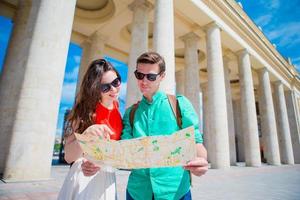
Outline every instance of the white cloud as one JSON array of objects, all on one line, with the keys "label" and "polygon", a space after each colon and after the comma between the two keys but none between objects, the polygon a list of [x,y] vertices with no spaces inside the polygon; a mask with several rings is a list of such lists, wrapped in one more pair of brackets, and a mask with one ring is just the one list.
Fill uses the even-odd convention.
[{"label": "white cloud", "polygon": [[127,87],[127,83],[122,82],[121,87],[121,89],[119,97],[124,100],[126,100],[126,95]]},{"label": "white cloud", "polygon": [[298,58],[292,58],[292,63],[293,63],[295,67],[299,74],[300,72],[300,57],[296,57]]},{"label": "white cloud", "polygon": [[299,74],[300,74],[300,64],[296,64],[294,65]]},{"label": "white cloud", "polygon": [[62,132],[62,129],[58,128],[56,130],[56,136],[61,136]]},{"label": "white cloud", "polygon": [[272,15],[270,14],[266,14],[268,15],[264,15],[259,17],[254,20],[255,21],[257,25],[262,26],[262,27],[266,25],[271,21],[272,17]]},{"label": "white cloud", "polygon": [[271,3],[272,7],[275,8],[279,8],[280,6],[280,0],[273,0]]},{"label": "white cloud", "polygon": [[277,45],[280,46],[285,46],[285,48],[289,46],[299,45],[300,43],[300,22],[290,22],[292,23],[283,24],[279,26],[275,27],[276,29],[270,31],[266,31],[266,34],[270,40],[277,40],[279,41]]},{"label": "white cloud", "polygon": [[76,55],[75,54],[74,59],[77,65],[79,65],[81,60],[81,56]]},{"label": "white cloud", "polygon": [[300,57],[296,57],[298,58],[292,58],[292,61],[296,63],[299,63],[300,65]]},{"label": "white cloud", "polygon": [[72,82],[70,83],[66,83],[63,85],[62,96],[61,102],[65,103],[70,104],[74,101],[75,96],[76,86],[77,83],[76,82]]},{"label": "white cloud", "polygon": [[68,80],[76,80],[78,76],[79,66],[78,64],[76,67],[75,66],[71,72],[67,72],[65,75],[65,79]]},{"label": "white cloud", "polygon": [[266,1],[264,2],[269,2],[270,3],[270,7],[273,9],[278,9],[280,6],[280,0],[274,0],[270,1]]},{"label": "white cloud", "polygon": [[267,9],[271,10],[275,10],[279,8],[280,6],[280,0],[267,0],[269,1],[263,0],[259,0],[259,4],[263,6]]}]

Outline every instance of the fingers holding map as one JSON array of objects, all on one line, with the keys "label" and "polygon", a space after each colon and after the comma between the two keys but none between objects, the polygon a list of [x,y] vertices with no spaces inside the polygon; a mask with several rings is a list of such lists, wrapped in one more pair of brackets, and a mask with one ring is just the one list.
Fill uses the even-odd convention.
[{"label": "fingers holding map", "polygon": [[84,153],[86,158],[99,164],[110,166],[117,168],[128,169],[149,168],[160,167],[183,166],[190,160],[194,159],[196,156],[196,149],[194,132],[194,128],[191,126],[166,136],[153,136],[137,138],[128,140],[114,141],[104,140],[96,136],[87,136],[79,134],[75,134],[76,137]]}]

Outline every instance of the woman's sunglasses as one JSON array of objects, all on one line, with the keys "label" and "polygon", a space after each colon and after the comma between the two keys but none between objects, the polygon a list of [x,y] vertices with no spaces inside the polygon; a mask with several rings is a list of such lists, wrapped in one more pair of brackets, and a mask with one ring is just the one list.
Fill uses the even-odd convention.
[{"label": "woman's sunglasses", "polygon": [[146,78],[150,81],[155,81],[157,77],[158,76],[162,73],[161,72],[157,74],[150,74],[152,73],[146,74],[142,73],[137,71],[136,69],[134,73],[135,75],[135,77],[139,80],[143,80],[146,75]]},{"label": "woman's sunglasses", "polygon": [[112,87],[116,88],[120,86],[121,82],[121,78],[119,77],[118,77],[115,79],[110,83],[101,84],[100,89],[102,93],[106,93],[110,91],[111,90],[111,86]]}]

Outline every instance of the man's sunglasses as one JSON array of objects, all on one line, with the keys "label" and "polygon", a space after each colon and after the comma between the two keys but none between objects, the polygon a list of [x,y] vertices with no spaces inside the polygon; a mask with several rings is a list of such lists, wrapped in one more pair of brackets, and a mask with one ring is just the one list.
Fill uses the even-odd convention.
[{"label": "man's sunglasses", "polygon": [[118,77],[111,82],[112,83],[101,84],[100,89],[102,93],[106,93],[110,91],[111,90],[111,86],[112,87],[116,88],[120,86],[121,82],[121,78],[119,77]]},{"label": "man's sunglasses", "polygon": [[150,81],[155,81],[157,77],[158,76],[162,73],[161,72],[157,74],[150,74],[152,73],[146,74],[142,73],[137,71],[136,69],[134,73],[135,75],[135,77],[139,80],[143,80],[146,75],[146,78]]}]

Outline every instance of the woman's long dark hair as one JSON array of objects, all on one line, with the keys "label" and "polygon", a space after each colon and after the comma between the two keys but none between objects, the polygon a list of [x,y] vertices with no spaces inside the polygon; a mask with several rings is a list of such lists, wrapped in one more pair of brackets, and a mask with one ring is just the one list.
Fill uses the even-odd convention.
[{"label": "woman's long dark hair", "polygon": [[101,100],[101,93],[100,91],[101,81],[104,73],[110,71],[114,71],[119,78],[120,76],[116,69],[112,65],[111,63],[103,59],[97,59],[92,62],[89,66],[83,78],[79,92],[76,96],[75,103],[67,119],[68,121],[66,127],[65,133],[66,136],[75,132],[77,133],[81,133],[88,127],[94,124],[94,115],[97,103]]}]

